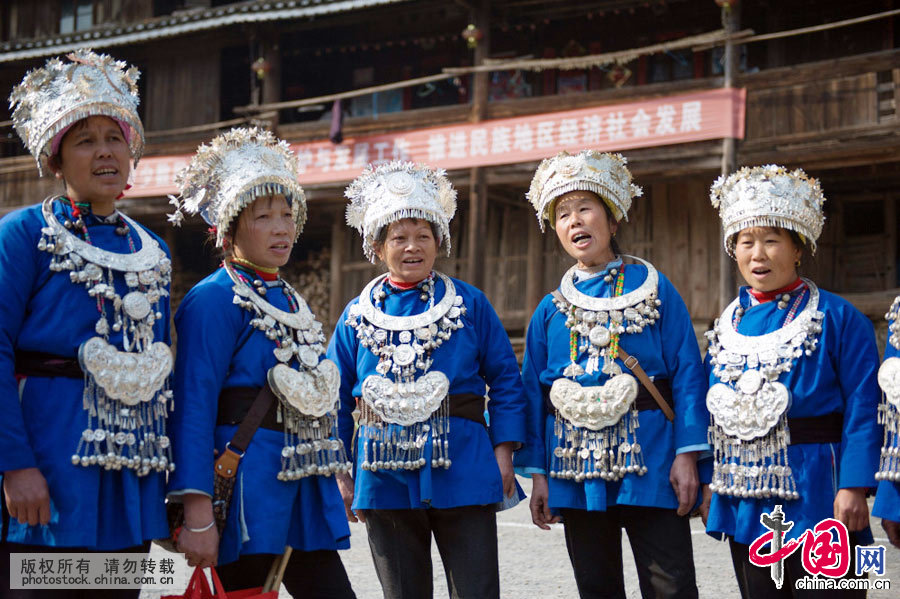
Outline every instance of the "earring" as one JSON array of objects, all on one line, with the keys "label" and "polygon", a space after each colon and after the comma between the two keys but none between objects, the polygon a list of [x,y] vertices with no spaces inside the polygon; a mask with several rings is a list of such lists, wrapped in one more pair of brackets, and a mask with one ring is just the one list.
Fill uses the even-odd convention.
[{"label": "earring", "polygon": [[799,259],[795,261],[795,267],[799,267],[801,265],[801,261]]}]

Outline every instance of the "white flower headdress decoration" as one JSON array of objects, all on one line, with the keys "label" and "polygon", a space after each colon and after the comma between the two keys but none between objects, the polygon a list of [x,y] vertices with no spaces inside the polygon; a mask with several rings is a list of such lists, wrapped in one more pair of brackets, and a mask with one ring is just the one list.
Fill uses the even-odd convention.
[{"label": "white flower headdress decoration", "polygon": [[724,232],[723,244],[727,253],[734,257],[736,235],[742,230],[749,227],[777,227],[797,232],[814,255],[825,220],[823,209],[825,199],[818,180],[810,177],[800,169],[789,171],[777,164],[753,167],[744,167],[728,176],[721,176],[711,185],[710,198],[713,207],[718,209]]},{"label": "white flower headdress decoration", "polygon": [[176,183],[180,190],[180,198],[169,196],[171,202],[176,208],[175,213],[169,215],[169,221],[178,227],[183,219],[182,211],[201,215],[207,223],[216,228],[216,243],[220,248],[233,222],[244,208],[260,197],[278,194],[284,195],[290,205],[297,228],[294,242],[299,237],[307,217],[306,196],[298,181],[298,170],[295,156],[285,141],[278,139],[269,131],[254,127],[233,129],[200,146],[190,164],[177,174]]},{"label": "white flower headdress decoration", "polygon": [[382,228],[403,218],[424,219],[436,225],[440,236],[439,243],[450,256],[450,241],[449,224],[455,214],[457,206],[456,199],[457,195],[443,169],[434,169],[425,165],[408,162],[395,161],[376,167],[371,165],[346,188],[345,195],[350,201],[346,211],[346,222],[361,234],[364,253],[370,261],[375,262],[374,244]]},{"label": "white flower headdress decoration", "polygon": [[8,99],[14,128],[36,161],[40,174],[43,175],[42,158],[50,157],[53,138],[78,121],[91,116],[105,116],[115,119],[123,129],[128,140],[130,152],[135,164],[140,160],[144,144],[144,130],[136,109],[139,103],[137,84],[140,74],[137,69],[106,55],[99,55],[88,49],[79,49],[67,55],[65,60],[54,58],[47,61],[44,67],[29,71],[21,83],[14,88]]},{"label": "white flower headdress decoration", "polygon": [[627,167],[627,160],[622,155],[615,153],[604,153],[586,149],[574,155],[564,151],[551,158],[543,160],[536,171],[526,196],[534,208],[542,231],[544,231],[544,221],[553,224],[554,218],[552,211],[553,201],[561,195],[574,191],[589,191],[597,195],[607,204],[616,220],[628,220],[627,213],[631,206],[632,198],[642,196],[642,188],[632,183],[632,176]]}]

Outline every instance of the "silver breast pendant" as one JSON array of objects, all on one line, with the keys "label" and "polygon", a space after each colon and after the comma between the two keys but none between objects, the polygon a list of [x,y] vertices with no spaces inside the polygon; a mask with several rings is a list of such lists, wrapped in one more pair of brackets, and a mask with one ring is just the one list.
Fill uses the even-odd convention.
[{"label": "silver breast pendant", "polygon": [[[883,425],[884,436],[880,459],[879,469],[875,476],[877,480],[889,480],[895,482],[900,481],[900,357],[890,357],[885,360],[879,369],[878,376],[879,385],[883,392],[883,397],[879,406],[878,419],[879,424]],[[900,349],[900,301],[900,297],[896,297],[893,302],[888,312],[885,316],[889,323],[888,330],[888,343],[896,349]]]},{"label": "silver breast pendant", "polygon": [[713,480],[709,487],[714,493],[744,498],[776,497],[795,501],[799,496],[786,451],[790,440],[787,416],[791,403],[790,390],[777,380],[782,373],[789,372],[799,358],[816,350],[824,314],[818,310],[819,290],[811,281],[804,279],[810,291],[810,298],[805,308],[788,324],[773,332],[757,336],[746,336],[738,333],[734,325],[735,312],[740,305],[738,298],[728,306],[716,322],[714,329],[708,333],[710,358],[714,375],[721,381],[710,387],[705,401],[712,418],[708,436],[715,452]]},{"label": "silver breast pendant", "polygon": [[374,305],[371,298],[374,289],[383,283],[385,275],[373,279],[362,292],[357,303],[351,307],[346,324],[354,328],[361,345],[379,358],[376,373],[367,377],[362,384],[360,410],[361,434],[364,440],[361,468],[365,470],[414,470],[424,466],[428,438],[432,440],[432,467],[449,468],[449,380],[442,371],[429,371],[432,364],[432,353],[464,325],[462,318],[466,311],[462,296],[457,294],[453,280],[441,273],[434,273],[445,285],[445,293],[441,300],[422,313],[408,316],[395,316],[387,314]]},{"label": "silver breast pendant", "polygon": [[277,475],[277,480],[290,481],[310,476],[329,476],[333,473],[350,471],[350,463],[346,451],[337,431],[337,407],[339,402],[340,374],[335,363],[322,357],[325,351],[325,339],[320,322],[316,320],[304,299],[283,280],[286,291],[291,294],[298,308],[296,312],[288,312],[275,307],[238,277],[231,265],[226,261],[225,268],[233,283],[234,303],[252,314],[250,325],[261,332],[276,345],[272,351],[279,363],[267,371],[267,383],[279,402],[277,414],[285,429],[285,439],[281,455],[281,469]]},{"label": "silver breast pendant", "polygon": [[[562,278],[559,289],[560,297],[554,297],[555,306],[566,318],[566,326],[576,338],[577,355],[587,354],[586,366],[582,367],[575,358],[564,370],[564,378],[555,380],[550,392],[551,402],[556,409],[555,431],[556,442],[549,476],[580,481],[597,478],[614,482],[630,473],[640,475],[646,473],[640,446],[636,439],[639,418],[635,403],[639,388],[637,380],[616,363],[611,344],[613,337],[640,333],[659,319],[658,272],[650,263],[634,256],[624,256],[647,267],[647,276],[639,287],[618,297],[603,298],[590,296],[579,291],[574,281],[576,267],[572,267]],[[602,385],[584,386],[571,379],[587,374],[592,375],[600,371],[608,377]]]},{"label": "silver breast pendant", "polygon": [[[94,327],[96,335],[80,345],[78,359],[85,376],[84,408],[88,415],[88,424],[71,459],[74,465],[88,466],[99,465],[106,469],[132,469],[139,477],[154,471],[173,471],[170,442],[166,432],[166,418],[173,405],[172,393],[167,383],[174,363],[169,345],[154,339],[154,324],[163,317],[160,307],[171,279],[171,263],[159,245],[142,227],[126,216],[122,215],[130,230],[138,233],[141,249],[131,254],[121,254],[104,250],[83,241],[60,224],[52,210],[53,197],[42,203],[42,214],[45,222],[37,248],[52,255],[49,269],[53,272],[68,272],[71,283],[84,286],[89,296],[97,299],[100,315]],[[117,273],[123,277],[128,291],[121,296],[115,286]],[[122,349],[109,342],[109,332],[122,333]]]}]

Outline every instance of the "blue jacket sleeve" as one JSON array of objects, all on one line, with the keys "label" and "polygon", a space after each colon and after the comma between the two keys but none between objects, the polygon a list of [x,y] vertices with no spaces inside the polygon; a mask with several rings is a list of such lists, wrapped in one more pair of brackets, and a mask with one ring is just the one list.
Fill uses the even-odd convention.
[{"label": "blue jacket sleeve", "polygon": [[357,369],[356,358],[359,347],[355,329],[345,324],[349,304],[340,317],[329,343],[326,354],[327,358],[333,361],[338,367],[341,379],[340,390],[340,403],[338,411],[338,431],[339,435],[349,455],[355,448],[351,445],[355,425],[352,414],[357,405],[352,393],[357,381]]},{"label": "blue jacket sleeve", "polygon": [[214,436],[218,407],[218,400],[243,326],[241,314],[232,304],[233,294],[229,288],[201,284],[190,291],[181,302],[175,318],[178,343],[174,381],[174,394],[175,408],[170,417],[176,471],[169,481],[170,493],[189,489],[201,491],[213,495]]},{"label": "blue jacket sleeve", "polygon": [[473,319],[476,324],[479,343],[479,373],[489,387],[489,401],[487,406],[490,418],[489,432],[493,446],[506,442],[523,443],[525,439],[525,413],[524,394],[517,361],[507,334],[497,314],[483,293],[476,292]]},{"label": "blue jacket sleeve", "polygon": [[707,434],[710,418],[705,401],[707,383],[691,318],[681,297],[666,277],[660,275],[660,296],[661,302],[660,333],[664,359],[673,391],[675,419],[674,424],[676,454],[681,449],[699,450],[708,449]]},{"label": "blue jacket sleeve", "polygon": [[525,392],[526,412],[526,438],[524,446],[516,452],[514,463],[517,469],[536,469],[544,472],[548,468],[544,438],[544,431],[546,416],[544,390],[540,380],[540,373],[547,368],[547,304],[549,300],[545,298],[538,307],[529,324],[526,336],[525,353],[522,368],[522,379]]},{"label": "blue jacket sleeve", "polygon": [[847,302],[841,309],[840,337],[839,346],[832,356],[838,375],[844,402],[843,426],[839,470],[839,488],[876,487],[874,474],[878,467],[882,435],[877,420],[877,409],[881,394],[877,383],[878,355],[872,323],[861,313]]},{"label": "blue jacket sleeve", "polygon": [[17,212],[0,220],[0,278],[3,282],[0,289],[0,390],[0,472],[35,467],[36,462],[26,430],[20,403],[17,382],[15,378],[15,349],[21,326],[28,309],[28,304],[37,280],[39,257],[36,245],[39,237],[40,223],[33,223],[33,231],[29,230],[31,224],[23,212]]}]

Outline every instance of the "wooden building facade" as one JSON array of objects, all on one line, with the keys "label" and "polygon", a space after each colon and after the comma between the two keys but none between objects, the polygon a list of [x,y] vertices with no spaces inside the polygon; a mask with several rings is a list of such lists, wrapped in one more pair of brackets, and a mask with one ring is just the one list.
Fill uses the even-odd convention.
[{"label": "wooden building facade", "polygon": [[[89,45],[141,67],[142,116],[147,130],[147,156],[185,155],[226,127],[243,122],[261,122],[295,145],[329,139],[332,101],[300,107],[277,104],[430,75],[495,59],[575,57],[642,47],[718,30],[723,16],[714,0],[406,0],[329,0],[224,2],[215,0],[6,0],[0,8],[0,89],[11,90],[27,70],[78,45]],[[846,295],[873,318],[883,314],[898,286],[900,167],[900,49],[894,0],[760,0],[736,2],[735,28],[745,35],[785,31],[887,12],[884,16],[848,26],[736,45],[737,70],[731,87],[746,90],[744,136],[737,143],[737,165],[773,163],[802,168],[823,182],[827,220],[816,258],[804,260],[803,270],[823,287]],[[580,69],[509,70],[472,74],[354,97],[341,102],[345,139],[623,104],[722,88],[725,83],[720,45],[637,55],[632,60]],[[554,287],[569,263],[551,230],[542,236],[525,197],[536,160],[450,170],[459,194],[459,211],[452,227],[453,256],[440,259],[438,268],[484,288],[512,337],[521,337],[537,301]],[[708,203],[708,187],[721,171],[724,144],[719,138],[626,150],[631,169],[644,190],[619,234],[622,249],[650,260],[676,284],[699,328],[718,315],[722,249],[717,215]],[[363,259],[358,236],[343,223],[345,181],[305,182],[308,193],[310,218],[291,267],[321,318],[333,324],[345,304],[379,269]],[[166,198],[161,196],[123,200],[122,207],[161,233],[171,246],[180,276],[176,297],[216,264],[199,222],[175,231],[165,225]],[[7,124],[0,131],[0,207],[4,212],[37,201],[54,190],[55,181],[38,179],[32,160]],[[476,27],[474,49],[461,33],[470,23]],[[0,126],[11,117],[0,104]]]}]

